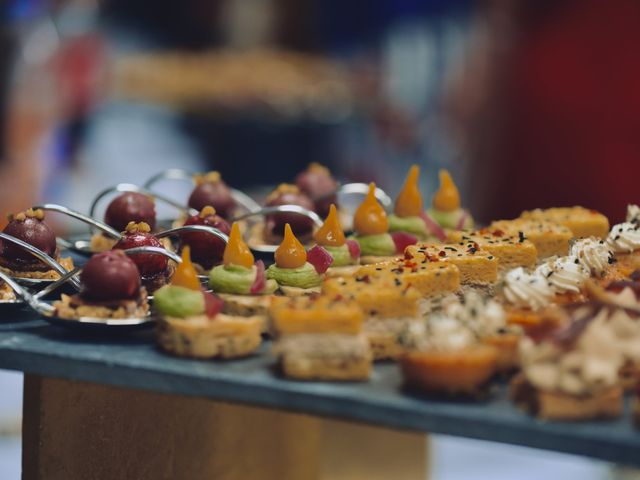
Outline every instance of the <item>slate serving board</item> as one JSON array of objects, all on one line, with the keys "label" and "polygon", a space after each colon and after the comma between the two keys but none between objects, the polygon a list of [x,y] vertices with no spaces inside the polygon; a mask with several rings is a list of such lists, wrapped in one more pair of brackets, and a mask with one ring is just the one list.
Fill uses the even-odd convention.
[{"label": "slate serving board", "polygon": [[28,311],[0,311],[0,368],[18,370],[28,373],[94,382],[104,384],[243,403],[358,421],[395,428],[453,435],[513,444],[582,455],[605,460],[640,466],[640,431],[633,428],[628,401],[625,415],[618,420],[580,423],[548,423],[530,417],[517,410],[507,399],[506,384],[498,385],[486,401],[470,402],[430,399],[403,391],[398,367],[392,363],[376,365],[372,380],[367,383],[314,383],[290,381],[278,376],[273,367],[273,360],[268,354],[269,342],[263,346],[264,354],[245,359],[226,362],[189,360],[174,358],[161,353],[154,344],[152,331],[139,332],[123,337],[108,338],[82,335],[51,325]]}]

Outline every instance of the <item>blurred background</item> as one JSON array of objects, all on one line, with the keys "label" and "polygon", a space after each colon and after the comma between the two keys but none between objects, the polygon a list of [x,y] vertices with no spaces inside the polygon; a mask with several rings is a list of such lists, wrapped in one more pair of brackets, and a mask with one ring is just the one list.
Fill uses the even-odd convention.
[{"label": "blurred background", "polygon": [[[614,222],[621,220],[627,203],[640,201],[637,186],[640,168],[640,2],[633,0],[372,0],[365,3],[329,0],[5,0],[0,3],[0,204],[3,215],[46,199],[86,212],[88,202],[100,189],[121,181],[140,183],[163,168],[180,167],[194,171],[218,169],[229,184],[248,191],[290,180],[312,160],[327,165],[343,181],[373,180],[394,195],[411,163],[422,165],[422,185],[427,201],[436,188],[438,167],[450,168],[461,190],[464,202],[479,221],[516,216],[524,208],[579,204],[602,211]],[[10,411],[19,409],[19,391],[20,378],[0,375],[0,389]],[[9,413],[4,424],[18,425]]]}]

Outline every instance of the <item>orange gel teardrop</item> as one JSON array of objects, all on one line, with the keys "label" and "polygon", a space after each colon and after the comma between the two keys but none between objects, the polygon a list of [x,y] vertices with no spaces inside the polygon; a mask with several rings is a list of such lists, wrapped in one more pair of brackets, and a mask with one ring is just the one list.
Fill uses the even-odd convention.
[{"label": "orange gel teardrop", "polygon": [[423,207],[423,200],[418,185],[418,179],[420,171],[419,167],[417,165],[413,165],[410,169],[402,189],[397,198],[395,204],[394,213],[399,217],[421,216]]},{"label": "orange gel teardrop", "polygon": [[376,188],[375,183],[370,183],[368,193],[364,200],[355,212],[353,222],[355,232],[361,235],[370,235],[386,233],[388,230],[388,221],[386,213],[375,197],[375,192]]},{"label": "orange gel teardrop", "polygon": [[179,286],[194,290],[200,290],[201,286],[196,269],[194,267],[191,261],[190,254],[190,246],[185,246],[182,251],[182,262],[177,267],[171,281],[171,285]]},{"label": "orange gel teardrop", "polygon": [[289,224],[285,224],[284,238],[280,245],[277,249],[274,256],[276,265],[281,268],[288,268],[292,269],[301,267],[306,263],[307,255],[303,246],[294,235]]},{"label": "orange gel teardrop", "polygon": [[232,265],[242,266],[251,269],[254,263],[254,258],[249,248],[243,240],[238,224],[233,222],[229,236],[229,240],[225,248],[223,256],[223,262],[225,266]]},{"label": "orange gel teardrop", "polygon": [[448,212],[454,211],[460,207],[460,197],[459,192],[449,173],[446,169],[441,169],[439,173],[440,183],[440,187],[433,197],[432,202],[433,207],[437,210]]},{"label": "orange gel teardrop", "polygon": [[345,244],[345,236],[339,221],[336,208],[334,204],[330,205],[329,213],[322,227],[315,233],[314,237],[317,243],[322,246],[331,246],[338,247]]}]

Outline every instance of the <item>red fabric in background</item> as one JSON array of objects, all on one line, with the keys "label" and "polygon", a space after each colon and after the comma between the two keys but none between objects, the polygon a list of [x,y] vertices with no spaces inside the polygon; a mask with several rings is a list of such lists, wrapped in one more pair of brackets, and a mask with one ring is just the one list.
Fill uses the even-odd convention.
[{"label": "red fabric in background", "polygon": [[603,211],[613,222],[623,219],[627,203],[640,203],[640,0],[586,0],[580,1],[557,2],[546,14],[527,23],[526,19],[507,82],[506,99],[506,121],[493,167],[497,178],[492,200],[488,204],[491,216],[506,218],[517,216],[522,209],[580,204]]}]

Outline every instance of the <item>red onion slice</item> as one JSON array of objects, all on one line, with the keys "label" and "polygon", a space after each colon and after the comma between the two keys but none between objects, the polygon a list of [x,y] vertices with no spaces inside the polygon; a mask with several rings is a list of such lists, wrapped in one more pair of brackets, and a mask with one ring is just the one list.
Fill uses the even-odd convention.
[{"label": "red onion slice", "polygon": [[404,253],[407,246],[417,244],[417,238],[413,235],[409,234],[405,232],[392,232],[391,235],[396,247],[396,253]]},{"label": "red onion slice", "polygon": [[256,277],[250,289],[250,294],[258,294],[265,290],[266,284],[265,268],[263,260],[259,260],[255,263],[256,269],[257,267]]},{"label": "red onion slice", "polygon": [[320,246],[316,245],[311,249],[307,253],[307,261],[313,265],[317,273],[321,274],[325,273],[333,261],[332,255],[326,250]]},{"label": "red onion slice", "polygon": [[434,235],[441,241],[445,241],[447,236],[445,231],[427,212],[423,212],[421,216],[428,230]]},{"label": "red onion slice", "polygon": [[361,253],[361,250],[359,245],[357,241],[349,239],[347,241],[346,239],[346,244],[349,250],[350,255],[352,259],[356,260],[360,257]]},{"label": "red onion slice", "polygon": [[224,301],[218,296],[210,292],[203,291],[204,300],[205,308],[205,314],[210,318],[212,318],[222,311],[224,305]]},{"label": "red onion slice", "polygon": [[463,210],[462,214],[459,219],[456,225],[456,230],[462,230],[465,222],[466,220],[469,216],[469,214],[467,210]]}]

